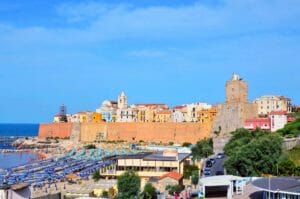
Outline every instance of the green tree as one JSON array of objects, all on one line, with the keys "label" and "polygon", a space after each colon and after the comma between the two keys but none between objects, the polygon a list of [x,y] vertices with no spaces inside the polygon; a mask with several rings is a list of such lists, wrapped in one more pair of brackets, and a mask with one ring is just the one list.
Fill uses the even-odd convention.
[{"label": "green tree", "polygon": [[144,199],[155,199],[156,197],[156,190],[154,186],[150,183],[149,182],[145,185],[144,189],[143,194],[142,193]]},{"label": "green tree", "polygon": [[227,156],[227,158],[224,165],[228,173],[233,175],[248,176],[258,176],[264,174],[269,174],[273,173],[278,161],[282,154],[282,139],[279,135],[267,133],[263,131],[258,129],[252,132],[245,129],[239,129],[233,133],[233,135],[229,142],[226,144],[224,150]]},{"label": "green tree", "polygon": [[94,172],[92,177],[96,183],[97,180],[98,182],[101,177],[100,172],[101,171],[97,170],[95,171]]},{"label": "green tree", "polygon": [[197,184],[198,186],[199,178],[199,174],[198,170],[194,170],[196,171],[193,171],[191,180],[193,185],[195,186],[196,189]]},{"label": "green tree", "polygon": [[195,165],[185,165],[183,169],[183,175],[185,179],[190,179],[190,178],[192,175],[193,171],[197,171],[200,169]]},{"label": "green tree", "polygon": [[[288,159],[286,159],[278,163],[277,168],[278,166],[277,170],[278,170],[278,175],[283,176],[290,176],[295,174],[296,167],[294,163],[292,163],[294,162]],[[277,171],[275,172],[277,173]]]},{"label": "green tree", "polygon": [[190,147],[192,144],[189,142],[184,142],[182,145],[182,147]]},{"label": "green tree", "polygon": [[279,134],[285,137],[287,136],[291,137],[289,136],[293,136],[295,137],[300,135],[300,118],[297,118],[296,120],[285,125],[284,128],[281,129],[277,131]]},{"label": "green tree", "polygon": [[201,160],[199,159],[203,158],[207,158],[208,156],[213,154],[213,142],[211,138],[209,139],[205,139],[197,142],[195,146],[193,146],[192,151],[193,159]]},{"label": "green tree", "polygon": [[175,196],[176,193],[178,195],[183,189],[183,187],[179,185],[167,185],[165,189],[167,190],[170,195]]},{"label": "green tree", "polygon": [[128,199],[133,198],[138,196],[140,191],[140,187],[141,181],[139,176],[133,171],[127,171],[118,177],[117,181],[118,193],[118,197],[116,198]]},{"label": "green tree", "polygon": [[106,198],[108,198],[109,194],[108,195],[108,191],[104,190],[105,191],[102,191],[101,197]]}]

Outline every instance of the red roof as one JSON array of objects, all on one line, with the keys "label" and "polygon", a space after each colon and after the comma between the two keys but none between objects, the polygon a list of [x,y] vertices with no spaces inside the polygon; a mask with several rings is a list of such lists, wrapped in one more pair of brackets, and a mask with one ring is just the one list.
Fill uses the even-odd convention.
[{"label": "red roof", "polygon": [[164,106],[167,104],[159,103],[146,103],[144,104],[136,104],[134,105],[141,106]]},{"label": "red roof", "polygon": [[160,179],[162,179],[168,177],[172,178],[178,181],[182,179],[183,177],[184,176],[179,173],[174,171],[171,172],[167,173],[161,176],[160,175]]},{"label": "red roof", "polygon": [[287,115],[287,111],[273,111],[269,113],[271,114],[269,115]]},{"label": "red roof", "polygon": [[171,114],[172,112],[170,110],[166,109],[167,110],[162,110],[156,113],[159,114]]},{"label": "red roof", "polygon": [[245,120],[247,121],[245,122],[267,122],[271,119],[267,118],[250,118]]},{"label": "red roof", "polygon": [[181,109],[186,108],[186,105],[180,105],[173,107],[173,109]]}]

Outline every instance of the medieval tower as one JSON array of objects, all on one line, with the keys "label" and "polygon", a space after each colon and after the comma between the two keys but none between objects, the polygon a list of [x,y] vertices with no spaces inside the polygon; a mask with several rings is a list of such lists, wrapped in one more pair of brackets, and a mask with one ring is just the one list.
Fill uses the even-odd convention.
[{"label": "medieval tower", "polygon": [[217,134],[214,133],[214,147],[215,151],[221,151],[226,143],[230,137],[230,132],[235,131],[236,129],[244,127],[245,121],[247,118],[251,118],[257,116],[257,111],[256,104],[248,102],[248,85],[246,81],[242,79],[239,75],[233,74],[232,78],[226,82],[225,89],[226,95],[226,99],[225,103],[218,105],[216,118],[214,124],[213,128],[213,132],[217,132]]},{"label": "medieval tower", "polygon": [[234,73],[232,79],[226,82],[226,87],[225,85],[226,93],[226,103],[232,103],[247,102],[248,100],[248,86],[247,82],[242,80],[239,75],[235,74]]}]

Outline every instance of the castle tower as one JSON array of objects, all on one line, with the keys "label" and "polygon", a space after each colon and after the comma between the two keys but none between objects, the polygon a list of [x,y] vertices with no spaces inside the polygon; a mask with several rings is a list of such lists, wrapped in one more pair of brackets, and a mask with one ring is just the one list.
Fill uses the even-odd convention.
[{"label": "castle tower", "polygon": [[225,85],[226,93],[226,103],[235,103],[248,102],[248,86],[247,82],[242,79],[239,75],[235,74],[233,74],[232,79],[226,82],[226,87]]},{"label": "castle tower", "polygon": [[118,109],[123,109],[127,108],[127,98],[124,92],[122,91],[120,95],[118,97]]},{"label": "castle tower", "polygon": [[244,127],[246,118],[252,118],[257,116],[257,107],[255,103],[248,102],[248,86],[247,82],[242,79],[238,74],[233,74],[231,80],[227,81],[225,86],[226,92],[226,102],[218,105],[216,118],[215,118],[213,127],[214,147],[214,151],[218,152],[222,151],[226,143],[230,139],[231,135],[230,132],[235,131],[236,129]]}]

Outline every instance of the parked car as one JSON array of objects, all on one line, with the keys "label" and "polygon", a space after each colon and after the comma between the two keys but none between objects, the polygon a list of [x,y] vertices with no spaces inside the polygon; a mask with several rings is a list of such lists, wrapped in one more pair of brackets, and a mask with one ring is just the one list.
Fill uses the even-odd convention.
[{"label": "parked car", "polygon": [[225,154],[223,153],[218,153],[217,156],[218,159],[221,159],[225,157]]},{"label": "parked car", "polygon": [[210,176],[211,175],[211,171],[210,168],[204,168],[204,171],[203,169],[204,176]]},{"label": "parked car", "polygon": [[215,164],[216,161],[215,158],[210,158],[209,161],[213,164]]},{"label": "parked car", "polygon": [[206,163],[206,167],[212,167],[213,163],[209,160],[207,160]]}]

